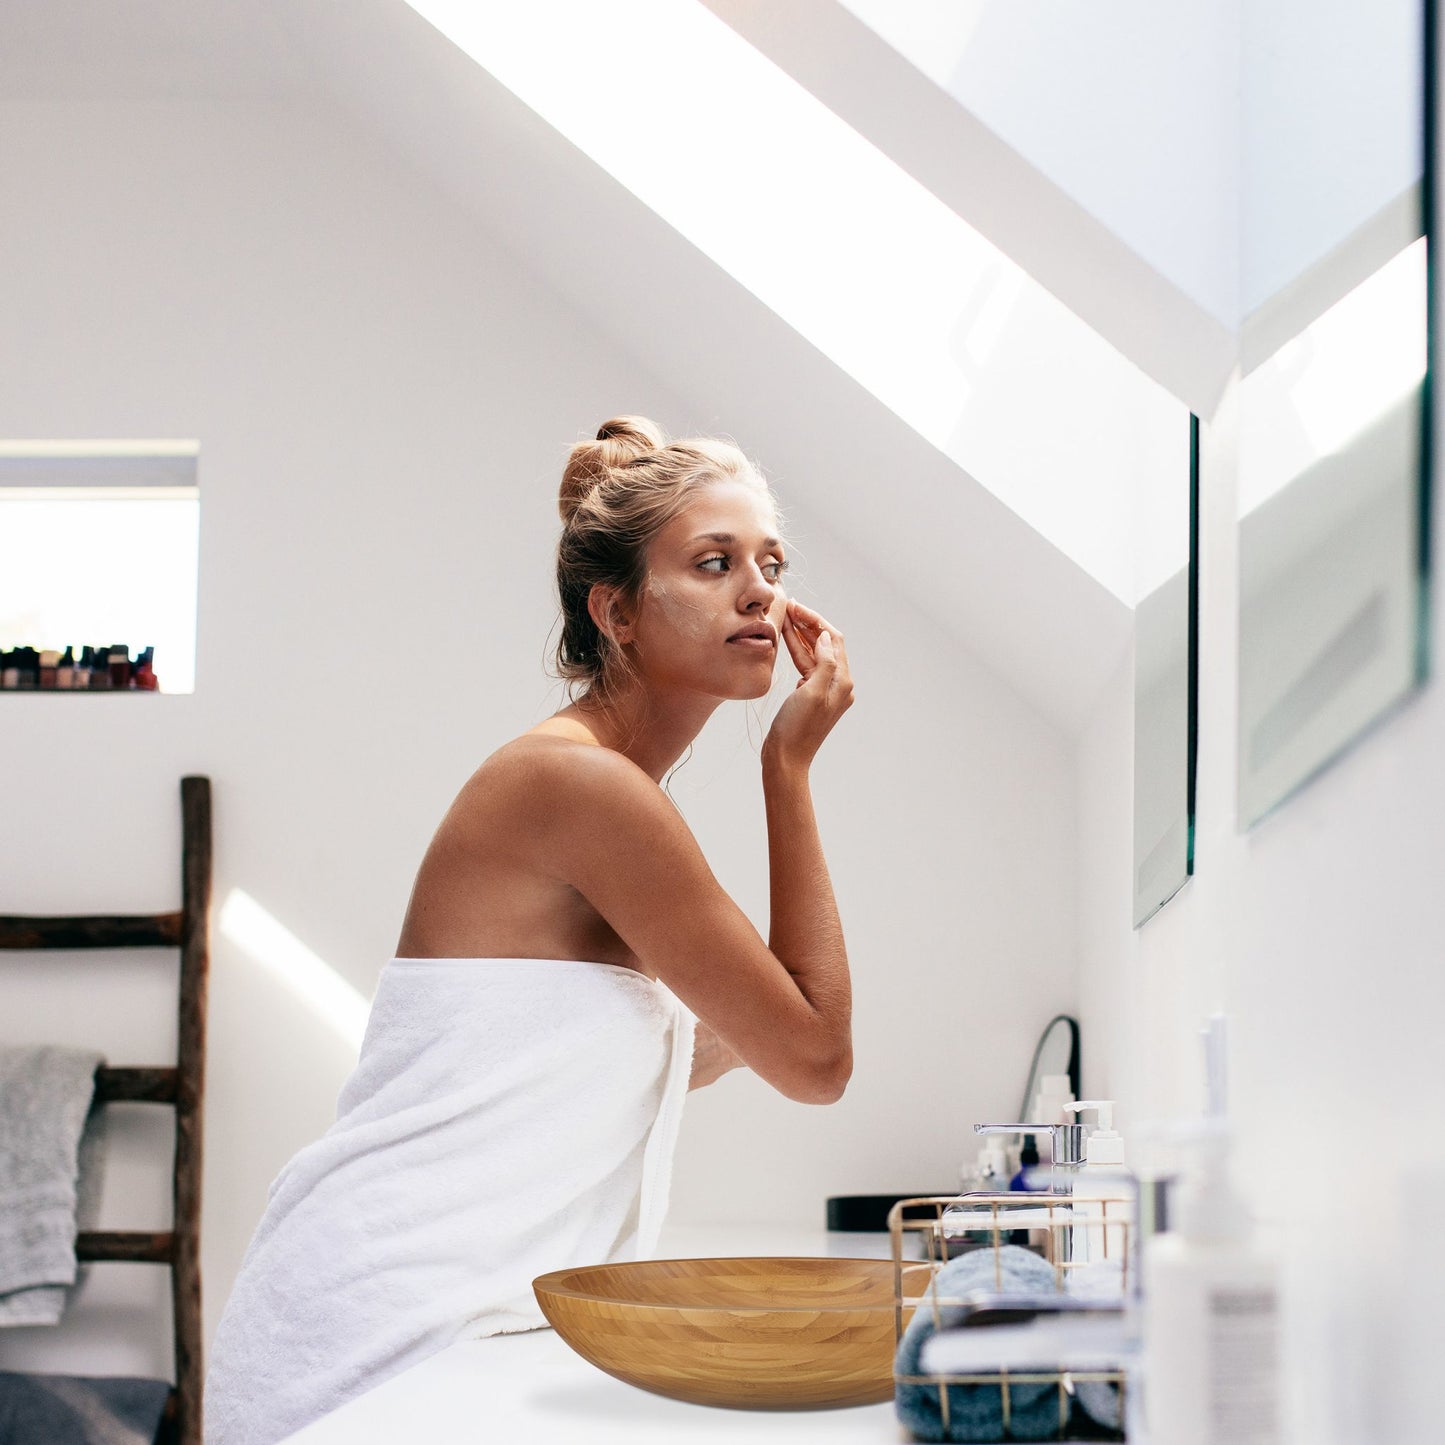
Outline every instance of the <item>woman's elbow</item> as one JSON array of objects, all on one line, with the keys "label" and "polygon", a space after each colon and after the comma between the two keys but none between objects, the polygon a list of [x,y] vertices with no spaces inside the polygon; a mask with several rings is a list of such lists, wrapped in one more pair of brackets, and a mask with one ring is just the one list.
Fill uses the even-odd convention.
[{"label": "woman's elbow", "polygon": [[812,1072],[804,1092],[792,1095],[799,1102],[823,1105],[836,1103],[842,1098],[852,1074],[852,1055],[850,1049],[824,1069]]}]

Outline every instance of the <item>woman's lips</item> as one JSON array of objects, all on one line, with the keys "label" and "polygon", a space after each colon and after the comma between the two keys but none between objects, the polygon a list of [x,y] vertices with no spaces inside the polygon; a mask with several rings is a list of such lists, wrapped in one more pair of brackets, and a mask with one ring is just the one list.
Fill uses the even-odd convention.
[{"label": "woman's lips", "polygon": [[770,639],[759,637],[747,637],[743,638],[730,639],[728,644],[771,653],[776,645]]}]

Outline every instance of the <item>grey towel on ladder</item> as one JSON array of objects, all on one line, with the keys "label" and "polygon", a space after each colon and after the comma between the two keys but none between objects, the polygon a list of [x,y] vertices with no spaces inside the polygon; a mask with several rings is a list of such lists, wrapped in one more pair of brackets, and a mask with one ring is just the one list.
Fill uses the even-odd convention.
[{"label": "grey towel on ladder", "polygon": [[171,1386],[165,1381],[125,1377],[85,1378],[57,1375],[25,1375],[0,1372],[0,1445],[152,1445]]},{"label": "grey towel on ladder", "polygon": [[95,1070],[104,1060],[97,1052],[49,1046],[0,1047],[0,1326],[54,1325],[65,1308],[67,1288],[77,1280],[75,1238],[78,1230],[92,1221],[99,1194],[101,1109],[91,1114]]}]

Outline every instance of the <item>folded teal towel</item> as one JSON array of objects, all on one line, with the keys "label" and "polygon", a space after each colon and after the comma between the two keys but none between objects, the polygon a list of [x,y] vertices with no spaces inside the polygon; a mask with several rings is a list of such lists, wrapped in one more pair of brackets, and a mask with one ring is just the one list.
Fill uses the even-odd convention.
[{"label": "folded teal towel", "polygon": [[[1009,1384],[1009,1430],[1005,1432],[1002,1388],[999,1384],[945,1385],[950,1424],[944,1429],[939,1385],[898,1383],[895,1388],[895,1410],[898,1418],[917,1440],[967,1442],[1052,1439],[1060,1434],[1059,1387],[1052,1383]],[[1013,1244],[970,1251],[942,1265],[934,1278],[938,1296],[961,1297],[975,1291],[1023,1294],[1052,1293],[1057,1287],[1054,1268],[1036,1254]],[[902,1376],[918,1376],[921,1348],[935,1330],[934,1310],[926,1295],[901,1337],[895,1357],[895,1374]],[[945,1329],[959,1324],[965,1312],[960,1305],[938,1305],[939,1324]]]}]

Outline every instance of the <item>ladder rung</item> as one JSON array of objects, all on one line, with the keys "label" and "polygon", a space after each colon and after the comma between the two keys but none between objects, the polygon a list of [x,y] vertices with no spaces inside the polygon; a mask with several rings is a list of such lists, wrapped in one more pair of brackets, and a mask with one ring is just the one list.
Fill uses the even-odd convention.
[{"label": "ladder rung", "polygon": [[96,1070],[94,1097],[95,1103],[124,1102],[148,1102],[174,1104],[177,1098],[178,1072],[175,1068],[151,1067],[102,1067]]},{"label": "ladder rung", "polygon": [[77,1261],[107,1261],[171,1263],[174,1251],[174,1234],[168,1231],[159,1233],[125,1232],[98,1232],[77,1234],[75,1246]]},{"label": "ladder rung", "polygon": [[179,911],[139,915],[68,915],[60,916],[0,915],[0,949],[21,950],[144,947],[176,947],[181,945],[183,914]]}]

